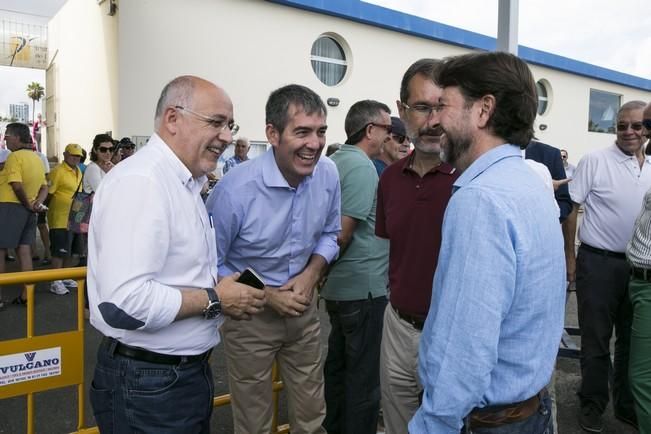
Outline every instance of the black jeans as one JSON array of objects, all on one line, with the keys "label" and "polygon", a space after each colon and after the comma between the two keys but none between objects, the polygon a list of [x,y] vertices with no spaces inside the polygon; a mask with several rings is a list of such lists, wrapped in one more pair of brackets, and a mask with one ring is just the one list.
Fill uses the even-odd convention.
[{"label": "black jeans", "polygon": [[384,311],[387,304],[387,298],[382,296],[377,298],[352,301],[326,301],[326,307],[330,318],[331,328],[328,344],[328,351],[324,371],[326,415],[323,425],[329,434],[376,434],[380,402],[380,386],[379,363]]},{"label": "black jeans", "polygon": [[[605,410],[609,400],[609,381],[612,377],[613,406],[616,414],[631,418],[634,414],[634,405],[628,378],[628,369],[632,315],[632,306],[629,298],[628,287],[630,276],[630,269],[627,260],[599,254],[580,247],[577,257],[576,281],[579,325],[581,332],[581,366],[582,382],[578,393],[582,407],[593,406],[601,412]],[[616,334],[614,362],[611,366],[609,342],[614,328]]]}]

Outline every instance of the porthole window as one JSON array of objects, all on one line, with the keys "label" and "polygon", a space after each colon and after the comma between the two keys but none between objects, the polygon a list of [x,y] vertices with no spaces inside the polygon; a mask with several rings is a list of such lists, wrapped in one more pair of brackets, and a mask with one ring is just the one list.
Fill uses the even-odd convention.
[{"label": "porthole window", "polygon": [[540,80],[536,82],[537,100],[538,98],[537,113],[539,115],[543,115],[547,113],[549,105],[550,92],[549,91],[550,87],[548,82],[545,80]]},{"label": "porthole window", "polygon": [[340,83],[343,79],[346,73],[348,63],[347,62],[345,51],[341,44],[331,36],[326,35],[322,35],[313,43],[311,51],[311,65],[314,72],[321,82],[328,86],[334,86]]}]

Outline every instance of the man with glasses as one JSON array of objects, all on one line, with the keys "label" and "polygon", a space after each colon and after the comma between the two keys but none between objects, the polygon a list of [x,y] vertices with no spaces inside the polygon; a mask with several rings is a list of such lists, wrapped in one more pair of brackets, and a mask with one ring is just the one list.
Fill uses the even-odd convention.
[{"label": "man with glasses", "polygon": [[[6,128],[4,139],[7,147],[10,151],[0,166],[4,166],[0,172],[0,273],[5,272],[5,260],[8,249],[15,249],[20,262],[21,271],[31,271],[33,266],[32,261],[31,246],[35,239],[37,223],[36,213],[43,210],[43,203],[47,195],[47,187],[44,168],[40,159],[32,150],[32,141],[28,125],[20,123],[9,123]],[[12,301],[16,304],[25,304],[25,290]],[[0,308],[4,304],[0,292]]]},{"label": "man with glasses", "polygon": [[396,101],[400,116],[406,127],[406,142],[413,141],[414,151],[387,168],[381,177],[378,188],[376,234],[390,241],[389,274],[390,303],[384,314],[380,364],[383,416],[387,434],[407,433],[407,424],[419,406],[419,396],[422,390],[417,371],[418,345],[431,298],[432,282],[439,254],[443,217],[457,174],[451,166],[440,161],[441,132],[435,112],[441,92],[434,80],[434,73],[440,62],[432,59],[421,59],[410,66],[404,74],[400,88],[400,100]]},{"label": "man with glasses", "polygon": [[392,130],[388,140],[382,144],[380,155],[372,160],[372,161],[376,168],[379,178],[386,167],[406,156],[408,152],[404,152],[404,148],[409,149],[409,140],[408,140],[403,122],[397,117],[391,117]]},{"label": "man with glasses", "polygon": [[569,155],[567,151],[568,150],[562,149],[560,151],[563,165],[566,175],[567,178],[572,179],[573,175],[574,172],[576,168],[573,164],[569,163]]},{"label": "man with glasses", "polygon": [[135,145],[129,137],[123,137],[120,141],[117,148],[121,151],[122,155],[122,161],[130,157],[134,154],[135,150]]},{"label": "man with glasses", "polygon": [[236,126],[233,120],[233,106],[226,92],[210,82],[194,76],[182,76],[174,79],[163,88],[156,109],[154,122],[155,132],[143,149],[108,173],[94,197],[89,235],[88,286],[92,325],[105,336],[99,346],[90,397],[99,431],[109,433],[143,432],[192,433],[209,433],[214,391],[213,378],[209,363],[212,348],[219,343],[219,329],[226,315],[245,320],[260,311],[265,301],[265,292],[236,282],[237,275],[217,279],[216,263],[217,256],[212,222],[199,195],[207,174],[215,170],[219,153],[232,139]]},{"label": "man with glasses", "polygon": [[[568,232],[575,234],[577,209],[581,203],[584,207],[583,219],[579,232],[581,242],[576,259],[572,257],[568,265],[568,280],[576,282],[579,326],[581,331],[581,366],[582,382],[578,393],[581,406],[578,423],[587,431],[600,433],[603,427],[602,417],[609,400],[609,381],[612,377],[613,414],[620,420],[633,426],[637,425],[629,382],[628,366],[632,311],[628,290],[630,271],[625,254],[627,244],[631,238],[635,221],[642,205],[645,193],[651,188],[651,157],[644,155],[643,111],[646,104],[641,101],[632,101],[622,105],[617,115],[615,144],[586,155],[579,162],[569,187],[574,209],[568,220]],[[611,362],[609,344],[614,325],[617,337],[611,378]]]},{"label": "man with glasses", "polygon": [[378,176],[371,159],[376,158],[391,139],[392,127],[389,107],[377,101],[363,100],[352,105],[345,118],[346,143],[330,157],[337,167],[341,188],[341,232],[337,239],[340,255],[330,269],[325,283],[321,290],[321,297],[325,299],[331,326],[324,372],[325,384],[326,416],[324,426],[328,433],[375,434],[377,427],[380,399],[379,356],[382,331],[382,317],[387,302],[388,242],[374,235],[375,224]]},{"label": "man with glasses", "polygon": [[336,168],[330,159],[321,156],[325,143],[327,109],[320,97],[311,89],[298,85],[288,85],[271,92],[266,105],[266,134],[271,147],[266,153],[248,163],[246,170],[234,170],[219,182],[205,203],[214,220],[219,258],[217,263],[219,274],[224,275],[250,267],[257,271],[266,284],[267,308],[249,322],[227,320],[221,330],[226,350],[235,434],[269,433],[272,421],[272,364],[276,359],[287,391],[291,432],[298,434],[321,434],[325,409],[323,393],[322,347],[315,287],[327,265],[333,260],[339,250],[336,241],[340,228],[340,191]]}]

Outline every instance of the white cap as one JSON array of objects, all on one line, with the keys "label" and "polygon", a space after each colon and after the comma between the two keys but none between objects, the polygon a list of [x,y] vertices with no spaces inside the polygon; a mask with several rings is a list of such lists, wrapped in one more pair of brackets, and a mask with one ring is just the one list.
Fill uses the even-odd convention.
[{"label": "white cap", "polygon": [[0,163],[5,163],[8,157],[11,152],[10,150],[3,148],[1,149],[0,150]]}]

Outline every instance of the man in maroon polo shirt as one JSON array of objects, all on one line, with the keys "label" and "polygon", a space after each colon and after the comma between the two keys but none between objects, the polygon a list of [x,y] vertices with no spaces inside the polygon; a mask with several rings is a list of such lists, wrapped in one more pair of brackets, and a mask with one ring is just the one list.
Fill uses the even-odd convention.
[{"label": "man in maroon polo shirt", "polygon": [[390,303],[385,312],[381,349],[380,370],[383,412],[386,434],[407,433],[407,424],[420,405],[419,398],[422,391],[417,372],[419,338],[430,304],[433,277],[439,254],[443,216],[452,191],[452,186],[458,175],[450,165],[441,162],[440,155],[441,130],[438,125],[438,117],[435,109],[442,91],[433,80],[433,75],[440,62],[432,59],[421,59],[408,68],[401,81],[400,99],[397,103],[399,113],[414,147],[412,154],[387,167],[380,178],[377,201],[376,235],[390,240],[389,273]]}]

